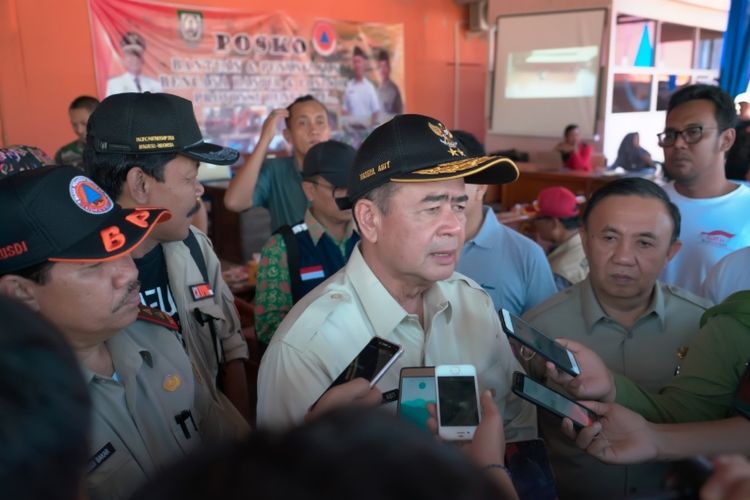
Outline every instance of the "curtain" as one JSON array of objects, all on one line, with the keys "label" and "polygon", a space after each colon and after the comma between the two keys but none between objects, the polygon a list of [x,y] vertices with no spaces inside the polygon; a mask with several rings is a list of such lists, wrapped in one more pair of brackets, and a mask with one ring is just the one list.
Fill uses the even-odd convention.
[{"label": "curtain", "polygon": [[750,0],[731,0],[727,29],[724,35],[719,85],[732,96],[746,91],[750,74]]}]

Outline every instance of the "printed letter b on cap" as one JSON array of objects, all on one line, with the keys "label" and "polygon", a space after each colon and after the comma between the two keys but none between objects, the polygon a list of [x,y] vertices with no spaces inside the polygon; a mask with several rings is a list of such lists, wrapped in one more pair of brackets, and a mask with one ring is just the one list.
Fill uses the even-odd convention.
[{"label": "printed letter b on cap", "polygon": [[119,228],[115,226],[111,226],[111,227],[101,230],[100,235],[106,251],[111,253],[123,247],[126,242],[126,238],[121,232]]}]

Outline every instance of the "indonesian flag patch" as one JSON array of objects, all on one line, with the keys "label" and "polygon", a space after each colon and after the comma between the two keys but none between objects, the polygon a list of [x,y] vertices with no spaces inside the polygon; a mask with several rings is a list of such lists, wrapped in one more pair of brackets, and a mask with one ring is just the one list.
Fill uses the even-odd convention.
[{"label": "indonesian flag patch", "polygon": [[306,281],[316,279],[324,278],[325,274],[322,265],[317,265],[313,266],[304,267],[300,268],[300,277],[302,281]]}]

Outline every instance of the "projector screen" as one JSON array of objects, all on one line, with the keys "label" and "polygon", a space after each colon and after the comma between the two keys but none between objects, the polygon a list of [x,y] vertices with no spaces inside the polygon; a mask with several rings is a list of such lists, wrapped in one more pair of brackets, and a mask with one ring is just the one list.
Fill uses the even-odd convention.
[{"label": "projector screen", "polygon": [[571,123],[578,124],[583,135],[591,137],[594,133],[599,84],[602,36],[605,18],[605,9],[583,11],[500,17],[497,21],[497,40],[493,88],[492,133],[510,135],[549,137],[561,137],[565,126]]}]

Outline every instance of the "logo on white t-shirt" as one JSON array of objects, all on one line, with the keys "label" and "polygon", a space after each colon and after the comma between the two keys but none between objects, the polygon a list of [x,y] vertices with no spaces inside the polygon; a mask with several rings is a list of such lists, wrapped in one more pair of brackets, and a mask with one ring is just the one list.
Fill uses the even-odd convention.
[{"label": "logo on white t-shirt", "polygon": [[735,234],[730,233],[720,230],[714,230],[709,232],[701,232],[701,242],[705,243],[709,245],[717,247],[726,248],[728,245],[731,239],[735,237]]}]

